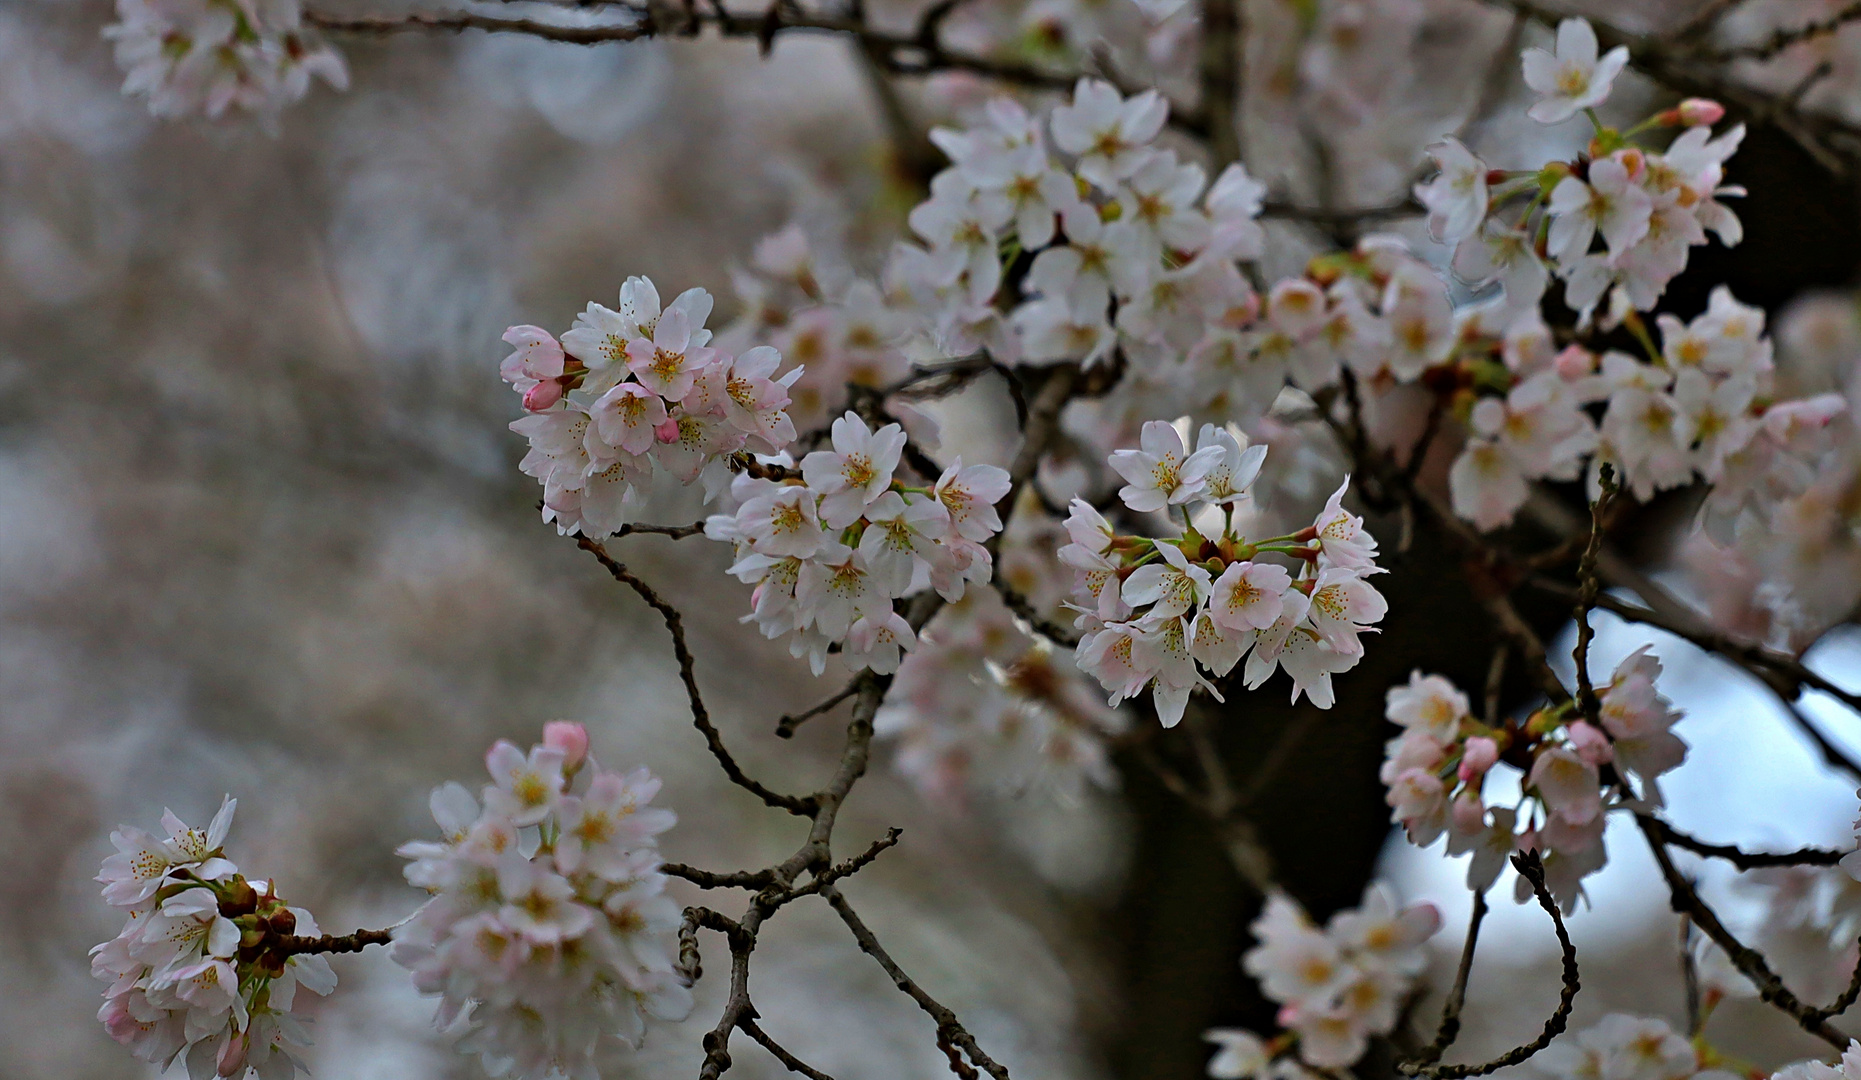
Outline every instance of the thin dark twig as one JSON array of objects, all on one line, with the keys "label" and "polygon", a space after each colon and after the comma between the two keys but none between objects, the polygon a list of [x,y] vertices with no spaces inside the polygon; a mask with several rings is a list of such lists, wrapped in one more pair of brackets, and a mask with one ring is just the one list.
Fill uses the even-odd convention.
[{"label": "thin dark twig", "polygon": [[1436,1035],[1432,1042],[1420,1050],[1412,1060],[1417,1064],[1430,1065],[1436,1063],[1457,1038],[1461,1024],[1460,1019],[1481,925],[1489,909],[1483,892],[1475,891],[1473,896],[1470,920],[1453,985],[1444,1003]]},{"label": "thin dark twig", "polygon": [[347,935],[295,936],[279,936],[272,941],[271,948],[283,956],[303,955],[357,953],[372,945],[386,945],[392,943],[392,932],[388,930],[370,930],[362,929]]},{"label": "thin dark twig", "polygon": [[1724,951],[1733,964],[1757,989],[1762,1000],[1795,1019],[1802,1028],[1840,1050],[1847,1049],[1849,1038],[1827,1023],[1827,1015],[1797,998],[1771,969],[1760,952],[1745,945],[1726,928],[1713,909],[1707,905],[1674,863],[1656,819],[1637,813],[1636,818],[1667,884],[1673,909],[1690,917],[1696,925]]},{"label": "thin dark twig", "polygon": [[738,1022],[738,1027],[766,1049],[791,1071],[813,1080],[834,1080],[831,1076],[808,1065],[778,1043],[758,1026],[753,1019],[746,1017]]},{"label": "thin dark twig", "polygon": [[996,575],[991,580],[992,585],[1010,611],[1027,624],[1032,630],[1056,644],[1068,648],[1077,646],[1081,637],[1077,632],[1043,615],[1035,609],[1026,596]]},{"label": "thin dark twig", "polygon": [[821,702],[799,713],[785,714],[779,719],[776,732],[779,737],[792,738],[796,730],[806,721],[829,711],[858,692],[861,682],[856,678],[845,687]]},{"label": "thin dark twig", "polygon": [[861,854],[821,871],[818,876],[807,884],[791,890],[789,896],[793,898],[814,894],[842,878],[852,875],[871,863],[884,851],[897,844],[902,835],[902,829],[894,826],[889,829],[886,835],[876,840]]},{"label": "thin dark twig", "polygon": [[1679,946],[1689,1038],[1697,1037],[1704,1025],[1701,986],[1692,946],[1693,938],[1693,925],[1689,916],[1681,912],[1679,920]]},{"label": "thin dark twig", "polygon": [[773,883],[773,876],[768,870],[727,872],[711,872],[679,863],[662,863],[659,869],[667,875],[689,881],[705,889],[735,888],[762,889]]},{"label": "thin dark twig", "polygon": [[[1854,1005],[1857,1000],[1861,998],[1861,952],[1858,952],[1857,962],[1848,985],[1829,1006],[1816,1009],[1812,1012],[1824,1019],[1841,1014]],[[1857,941],[1857,948],[1861,951],[1861,941]]]},{"label": "thin dark twig", "polygon": [[1812,39],[1836,33],[1848,24],[1861,19],[1861,0],[1854,1],[1825,18],[1808,22],[1796,27],[1777,28],[1765,38],[1756,42],[1715,50],[1700,50],[1694,55],[1700,60],[1708,62],[1726,62],[1742,59],[1766,60],[1776,56],[1790,47]]},{"label": "thin dark twig", "polygon": [[1837,849],[1807,848],[1790,852],[1747,852],[1733,845],[1714,844],[1681,832],[1662,819],[1648,816],[1648,827],[1665,843],[1705,856],[1722,859],[1742,870],[1781,866],[1802,865],[1826,866],[1835,865],[1847,854]]},{"label": "thin dark twig", "polygon": [[1008,1070],[982,1051],[951,1010],[941,1004],[906,974],[884,948],[834,885],[822,886],[821,893],[847,926],[861,949],[874,959],[892,980],[895,986],[914,1000],[936,1023],[939,1043],[947,1042],[960,1048],[973,1064],[997,1080],[1008,1080]]},{"label": "thin dark twig", "polygon": [[1562,975],[1559,1004],[1537,1037],[1530,1042],[1514,1048],[1489,1061],[1474,1065],[1441,1065],[1412,1061],[1399,1062],[1397,1067],[1404,1075],[1428,1077],[1432,1080],[1452,1080],[1485,1075],[1524,1062],[1549,1045],[1552,1040],[1566,1029],[1569,1015],[1581,985],[1576,952],[1555,899],[1547,887],[1542,861],[1535,850],[1512,855],[1512,865],[1530,885],[1541,907],[1551,918],[1560,947],[1562,959]]},{"label": "thin dark twig", "polygon": [[1605,509],[1615,489],[1614,471],[1610,464],[1604,462],[1599,473],[1600,493],[1592,505],[1589,539],[1578,564],[1578,600],[1574,615],[1577,628],[1577,638],[1573,653],[1577,689],[1576,701],[1580,712],[1592,725],[1599,722],[1599,704],[1588,668],[1588,653],[1594,634],[1589,617],[1601,588],[1597,568],[1605,534]]},{"label": "thin dark twig", "polygon": [[612,536],[621,537],[636,534],[662,535],[674,540],[678,540],[703,533],[706,523],[702,520],[687,525],[673,526],[650,524],[625,524]]},{"label": "thin dark twig", "polygon": [[686,689],[694,724],[704,737],[712,753],[731,781],[760,798],[766,805],[805,817],[816,811],[815,801],[775,792],[748,776],[723,744],[721,735],[711,720],[695,679],[695,661],[687,643],[680,613],[641,579],[612,557],[601,544],[584,536],[577,536],[578,546],[594,555],[613,577],[630,588],[660,614],[671,636],[681,679]]}]

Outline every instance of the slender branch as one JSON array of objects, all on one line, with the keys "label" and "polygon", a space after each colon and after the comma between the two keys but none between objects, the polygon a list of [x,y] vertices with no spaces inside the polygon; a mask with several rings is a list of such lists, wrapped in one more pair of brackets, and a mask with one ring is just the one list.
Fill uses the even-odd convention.
[{"label": "slender branch", "polygon": [[1682,912],[1679,919],[1679,929],[1678,940],[1689,1038],[1696,1038],[1704,1027],[1705,1019],[1703,1011],[1701,985],[1692,945],[1694,929],[1691,918]]},{"label": "slender branch", "polygon": [[703,533],[706,522],[700,520],[687,525],[673,526],[650,524],[624,524],[613,536],[617,538],[637,534],[661,535],[673,540],[679,540]]},{"label": "slender branch", "polygon": [[790,898],[815,894],[842,878],[852,875],[871,863],[884,851],[897,844],[902,835],[902,828],[890,827],[886,835],[876,840],[862,853],[850,859],[823,870],[806,885],[790,890]]},{"label": "slender branch", "polygon": [[1037,633],[1058,645],[1068,648],[1076,647],[1081,639],[1078,632],[1048,618],[1035,609],[1026,596],[997,576],[991,578],[991,584],[1009,609]]},{"label": "slender branch", "polygon": [[613,577],[630,588],[660,614],[671,636],[681,679],[686,689],[694,724],[704,737],[711,752],[732,782],[760,798],[767,805],[803,817],[816,811],[814,801],[773,791],[748,776],[723,744],[721,735],[711,720],[696,682],[694,669],[695,661],[687,643],[680,613],[649,586],[620,563],[612,558],[601,544],[584,536],[577,536],[578,546],[594,555]]},{"label": "slender branch", "polygon": [[1328,228],[1357,226],[1365,223],[1418,215],[1426,212],[1424,207],[1411,196],[1391,203],[1375,206],[1335,210],[1319,207],[1308,207],[1284,201],[1270,200],[1264,203],[1260,217],[1264,219],[1294,220]]},{"label": "slender branch", "polygon": [[821,702],[799,713],[785,714],[779,718],[776,733],[781,738],[792,738],[796,730],[805,722],[829,711],[858,692],[862,683],[856,678],[842,689]]},{"label": "slender branch", "polygon": [[1647,827],[1663,842],[1704,856],[1722,859],[1742,870],[1781,866],[1800,865],[1829,866],[1838,864],[1847,852],[1832,849],[1806,848],[1791,852],[1747,852],[1733,845],[1714,844],[1681,832],[1665,821],[1651,816],[1646,817]]},{"label": "slender branch", "polygon": [[[1857,999],[1861,999],[1861,954],[1858,954],[1857,963],[1848,985],[1829,1006],[1813,1010],[1813,1014],[1825,1019],[1841,1014],[1854,1005]],[[1857,942],[1858,949],[1861,949],[1861,942]]]},{"label": "slender branch", "polygon": [[[1475,1065],[1437,1065],[1414,1061],[1399,1062],[1397,1067],[1404,1075],[1428,1077],[1432,1080],[1452,1080],[1485,1075],[1524,1062],[1549,1045],[1554,1038],[1565,1030],[1570,1012],[1580,988],[1577,955],[1556,902],[1546,884],[1542,862],[1536,850],[1512,855],[1512,864],[1531,886],[1540,906],[1551,917],[1562,955],[1562,978],[1559,1003],[1536,1039],[1510,1050],[1489,1061]],[[1470,954],[1463,962],[1470,962]]]},{"label": "slender branch", "polygon": [[[553,41],[584,45],[667,36],[692,37],[711,26],[723,37],[751,39],[766,49],[778,35],[797,32],[836,34],[852,37],[882,70],[895,75],[920,76],[943,71],[963,71],[1013,85],[1036,89],[1065,90],[1072,88],[1080,73],[1055,71],[1032,64],[952,50],[935,37],[921,41],[916,33],[900,34],[873,29],[862,19],[810,13],[792,4],[776,4],[754,14],[734,13],[716,3],[707,8],[685,7],[669,25],[662,25],[654,3],[617,2],[600,5],[603,12],[627,17],[627,21],[587,25],[567,25],[527,18],[496,17],[461,11],[388,17],[345,17],[314,11],[304,11],[304,22],[327,32],[378,35],[412,32],[459,32],[470,30],[520,33]],[[1172,106],[1170,124],[1193,134],[1200,134],[1206,125],[1198,110]],[[1126,85],[1120,90],[1129,94],[1139,88]]]},{"label": "slender branch", "polygon": [[739,1022],[738,1027],[766,1049],[791,1071],[813,1080],[833,1080],[832,1077],[806,1064],[779,1044],[756,1024],[754,1020],[746,1017]]},{"label": "slender branch", "polygon": [[1825,1014],[1797,998],[1770,968],[1761,953],[1745,945],[1732,934],[1675,865],[1656,819],[1637,813],[1636,818],[1667,884],[1673,910],[1686,915],[1724,951],[1738,970],[1758,989],[1760,998],[1795,1019],[1802,1028],[1840,1050],[1846,1050],[1849,1038],[1829,1025]]},{"label": "slender branch", "polygon": [[762,889],[773,883],[773,875],[768,871],[711,872],[679,863],[665,863],[660,866],[662,873],[689,881],[705,889],[733,888]]},{"label": "slender branch", "polygon": [[940,1003],[906,974],[889,954],[835,886],[830,884],[822,886],[821,893],[847,926],[861,949],[874,959],[891,979],[897,988],[911,997],[936,1024],[939,1042],[952,1044],[961,1049],[971,1062],[997,1080],[1008,1080],[1008,1071],[983,1051],[950,1009]]},{"label": "slender branch", "polygon": [[1716,50],[1700,50],[1692,54],[1699,60],[1707,62],[1728,62],[1741,59],[1766,60],[1774,57],[1790,47],[1812,39],[1834,34],[1850,23],[1861,20],[1861,0],[1854,1],[1825,18],[1811,21],[1795,27],[1779,28],[1760,41]]},{"label": "slender branch", "polygon": [[281,936],[273,940],[272,948],[284,956],[303,955],[357,953],[372,945],[389,945],[392,941],[392,932],[388,930],[371,930],[361,929],[348,935],[294,936]]},{"label": "slender branch", "polygon": [[1605,534],[1605,509],[1616,486],[1611,464],[1604,463],[1599,474],[1600,494],[1592,505],[1589,538],[1579,562],[1578,573],[1578,599],[1574,615],[1577,628],[1577,638],[1573,653],[1577,691],[1576,702],[1581,713],[1592,725],[1599,722],[1599,704],[1588,668],[1588,652],[1595,633],[1588,619],[1600,589],[1597,567]]},{"label": "slender branch", "polygon": [[1429,1065],[1436,1063],[1457,1038],[1460,1030],[1460,1019],[1481,925],[1489,909],[1483,892],[1475,891],[1473,896],[1470,920],[1453,985],[1443,1004],[1441,1017],[1435,1038],[1412,1059],[1416,1064]]}]

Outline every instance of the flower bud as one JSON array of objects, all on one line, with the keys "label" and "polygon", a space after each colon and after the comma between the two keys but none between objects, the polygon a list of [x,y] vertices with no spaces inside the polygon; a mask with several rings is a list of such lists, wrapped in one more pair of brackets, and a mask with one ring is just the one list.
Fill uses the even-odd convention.
[{"label": "flower bud", "polygon": [[1554,358],[1553,365],[1560,377],[1566,380],[1573,381],[1593,373],[1596,368],[1597,359],[1595,354],[1579,345],[1574,344],[1565,348]]},{"label": "flower bud", "polygon": [[1688,98],[1678,105],[1659,114],[1658,121],[1667,126],[1710,126],[1720,121],[1725,116],[1725,107],[1717,101],[1703,98]]},{"label": "flower bud", "polygon": [[1497,743],[1491,738],[1476,736],[1466,740],[1462,760],[1459,767],[1459,776],[1462,781],[1470,783],[1477,778],[1484,775],[1498,760],[1499,750]]},{"label": "flower bud", "polygon": [[555,721],[544,724],[543,744],[547,747],[561,751],[564,755],[563,768],[571,773],[586,759],[589,745],[588,735],[583,724],[570,721]]},{"label": "flower bud", "polygon": [[220,911],[222,915],[233,918],[255,912],[258,905],[259,895],[256,889],[242,878],[236,878],[223,897],[220,903]]},{"label": "flower bud", "polygon": [[529,412],[538,412],[546,410],[561,400],[563,395],[563,384],[554,378],[537,382],[525,392],[523,398],[523,407]]},{"label": "flower bud", "polygon": [[1639,182],[1646,173],[1646,156],[1639,148],[1630,147],[1617,151],[1613,156],[1625,168],[1631,181]]},{"label": "flower bud", "polygon": [[230,1077],[238,1075],[245,1071],[248,1051],[248,1041],[245,1035],[232,1035],[221,1048],[216,1060],[216,1072],[219,1077]]},{"label": "flower bud", "polygon": [[671,443],[677,441],[680,436],[679,426],[676,418],[668,418],[654,429],[655,438],[662,443]]},{"label": "flower bud", "polygon": [[1585,721],[1577,721],[1570,724],[1567,729],[1572,750],[1581,758],[1592,765],[1600,766],[1613,760],[1613,747],[1605,734]]}]

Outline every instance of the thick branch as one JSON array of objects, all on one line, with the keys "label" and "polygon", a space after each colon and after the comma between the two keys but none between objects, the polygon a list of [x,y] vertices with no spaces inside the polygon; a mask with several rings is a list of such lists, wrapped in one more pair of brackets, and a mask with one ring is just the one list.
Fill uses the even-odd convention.
[{"label": "thick branch", "polygon": [[370,930],[362,929],[347,935],[338,936],[326,934],[318,937],[294,936],[283,936],[275,940],[274,948],[284,956],[303,955],[357,953],[372,945],[386,945],[392,943],[392,933],[388,930]]},{"label": "thick branch", "polygon": [[1241,0],[1203,0],[1201,7],[1199,74],[1202,113],[1205,118],[1212,173],[1219,174],[1227,165],[1240,160],[1239,129],[1238,120],[1241,53]]},{"label": "thick branch", "polygon": [[1692,54],[1695,58],[1708,62],[1725,62],[1742,59],[1766,60],[1776,56],[1788,48],[1806,41],[1836,33],[1846,25],[1861,19],[1861,0],[1854,1],[1824,19],[1814,20],[1796,27],[1778,28],[1761,41],[1715,50],[1700,50]]}]

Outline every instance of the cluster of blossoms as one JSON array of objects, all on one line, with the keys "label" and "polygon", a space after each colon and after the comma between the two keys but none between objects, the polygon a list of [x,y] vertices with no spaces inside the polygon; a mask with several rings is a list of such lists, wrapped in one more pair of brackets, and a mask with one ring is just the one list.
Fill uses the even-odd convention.
[{"label": "cluster of blossoms", "polygon": [[709,500],[730,482],[729,460],[742,453],[777,454],[795,437],[786,387],[801,375],[799,368],[775,378],[782,356],[765,345],[734,355],[710,346],[711,331],[705,328],[714,300],[703,288],[688,289],[663,308],[652,280],[633,276],[621,288],[618,311],[591,302],[560,341],[538,326],[512,326],[503,337],[515,349],[502,364],[502,375],[522,396],[527,415],[510,425],[531,444],[520,468],[544,484],[543,516],[565,534],[609,535],[629,523],[644,501],[657,467],[687,485],[701,480]]},{"label": "cluster of blossoms", "polygon": [[[1074,499],[1066,525],[1071,541],[1057,555],[1075,570],[1076,624],[1082,629],[1078,665],[1106,686],[1113,706],[1150,688],[1158,717],[1166,728],[1180,721],[1189,695],[1198,686],[1220,696],[1201,668],[1222,679],[1246,656],[1244,680],[1252,690],[1282,667],[1292,679],[1294,702],[1304,692],[1322,709],[1333,704],[1331,675],[1353,668],[1364,652],[1359,636],[1385,615],[1388,605],[1367,579],[1376,572],[1377,542],[1341,504],[1348,482],[1335,492],[1311,527],[1294,534],[1251,541],[1234,532],[1234,507],[1246,498],[1267,451],[1263,445],[1244,447],[1231,431],[1204,424],[1191,454],[1174,425],[1155,420],[1144,425],[1140,449],[1115,451],[1109,464],[1130,482],[1118,492],[1125,507],[1140,514],[1182,508],[1182,532],[1174,540],[1121,535],[1084,499]],[[1258,557],[1269,552],[1296,559],[1298,575]]]},{"label": "cluster of blossoms", "polygon": [[[1490,888],[1514,850],[1539,850],[1543,856],[1547,886],[1567,910],[1582,893],[1581,880],[1607,862],[1602,837],[1608,806],[1637,796],[1616,783],[1605,790],[1602,768],[1640,779],[1639,798],[1649,805],[1661,806],[1658,778],[1685,759],[1687,745],[1669,729],[1681,716],[1656,689],[1661,663],[1643,646],[1621,662],[1607,685],[1597,687],[1599,728],[1579,715],[1575,700],[1540,709],[1522,720],[1492,726],[1471,717],[1467,697],[1442,676],[1413,673],[1408,684],[1387,691],[1387,717],[1404,731],[1389,743],[1381,776],[1388,789],[1387,800],[1412,843],[1426,847],[1446,832],[1450,855],[1473,853],[1467,883],[1478,892]],[[1501,762],[1521,771],[1530,813],[1521,817],[1518,809],[1485,805],[1482,794],[1488,773]],[[1529,898],[1527,884],[1520,878],[1519,899]]]},{"label": "cluster of blossoms", "polygon": [[1717,1067],[1710,1049],[1673,1030],[1665,1020],[1616,1013],[1608,1015],[1574,1037],[1556,1041],[1533,1059],[1534,1069],[1557,1080],[1688,1080],[1697,1076],[1708,1080],[1736,1080],[1744,1074],[1740,1070]]},{"label": "cluster of blossoms", "polygon": [[1432,903],[1399,907],[1390,890],[1373,883],[1359,908],[1339,912],[1320,930],[1294,900],[1281,893],[1272,894],[1251,929],[1258,943],[1241,959],[1244,969],[1259,981],[1264,996],[1282,1006],[1276,1021],[1286,1032],[1270,1041],[1241,1029],[1214,1029],[1204,1036],[1221,1047],[1207,1068],[1210,1077],[1262,1079],[1310,1075],[1300,1065],[1326,1070],[1347,1068],[1364,1055],[1370,1038],[1393,1031],[1417,980],[1428,964],[1426,941],[1440,929],[1441,915]]},{"label": "cluster of blossoms", "polygon": [[93,975],[111,984],[98,1016],[109,1034],[140,1058],[164,1070],[183,1053],[190,1080],[258,1074],[262,1080],[289,1080],[302,1065],[290,1052],[309,1043],[301,1024],[290,1015],[298,988],[326,996],[337,982],[325,957],[291,950],[291,938],[321,934],[309,912],[283,903],[271,882],[248,882],[222,851],[237,802],[228,797],[205,830],[189,827],[170,811],[163,816],[164,839],[127,825],[111,835],[118,852],[105,860],[99,877],[105,901],[129,912],[122,933],[91,950]]},{"label": "cluster of blossoms", "polygon": [[655,837],[677,821],[672,811],[647,805],[661,784],[643,768],[624,774],[602,770],[587,753],[587,734],[578,723],[547,724],[543,741],[527,753],[505,740],[494,744],[485,760],[494,782],[484,787],[481,804],[461,783],[450,782],[433,791],[430,806],[444,838],[402,846],[407,880],[434,895],[395,935],[393,958],[409,969],[420,991],[441,997],[439,1024],[465,1023],[471,1030],[461,1044],[481,1054],[491,1075],[538,1080],[551,1075],[593,1080],[612,1051],[640,1043],[647,1017],[682,1020],[692,1005],[688,978],[674,964],[680,908],[665,894]]},{"label": "cluster of blossoms", "polygon": [[848,664],[884,673],[897,671],[902,653],[916,645],[916,633],[892,601],[933,588],[947,601],[960,600],[969,584],[988,584],[994,560],[985,543],[1003,528],[996,504],[1007,495],[1011,483],[1007,472],[993,465],[964,465],[958,457],[929,485],[912,486],[895,477],[908,438],[900,424],[886,424],[875,431],[850,411],[831,425],[831,448],[810,452],[782,481],[740,475],[730,488],[739,505],[735,513],[714,515],[705,522],[706,536],[735,544],[739,555],[730,573],[755,587],[750,616],[769,639],[790,633],[791,655],[808,657],[814,673],[821,674],[829,648],[838,647]]},{"label": "cluster of blossoms", "polygon": [[105,29],[104,35],[113,41],[118,65],[125,69],[124,94],[146,96],[152,114],[172,118],[195,114],[217,117],[233,108],[269,115],[305,96],[314,75],[339,90],[347,87],[347,68],[340,54],[304,30],[297,0],[117,0],[118,21]]},{"label": "cluster of blossoms", "polygon": [[1861,1080],[1861,1041],[1852,1040],[1838,1061],[1832,1064],[1816,1060],[1809,1060],[1788,1065],[1776,1072],[1771,1080]]},{"label": "cluster of blossoms", "polygon": [[[1528,114],[1544,123],[1561,123],[1582,111],[1591,117],[1597,131],[1584,156],[1521,172],[1493,170],[1454,138],[1429,147],[1441,173],[1415,193],[1428,210],[1433,237],[1456,246],[1453,268],[1472,285],[1503,281],[1510,303],[1520,308],[1536,305],[1548,282],[1547,260],[1564,283],[1568,306],[1588,316],[1611,291],[1610,311],[1615,317],[1652,308],[1710,230],[1729,246],[1742,239],[1741,223],[1717,197],[1743,194],[1742,189],[1721,186],[1724,164],[1744,137],[1742,125],[1715,139],[1710,127],[1725,115],[1718,103],[1693,98],[1623,133],[1593,119],[1627,57],[1626,47],[1599,58],[1594,30],[1583,19],[1567,19],[1559,26],[1556,54],[1533,48],[1524,55],[1525,81],[1542,96]],[[1634,144],[1634,138],[1645,130],[1674,127],[1687,129],[1660,153]],[[1526,200],[1516,219],[1507,221],[1504,207],[1518,199]]]},{"label": "cluster of blossoms", "polygon": [[1040,787],[1075,796],[1088,784],[1109,790],[1118,783],[1105,740],[1125,729],[1125,713],[1108,707],[1081,676],[1071,654],[1023,631],[992,591],[980,589],[944,610],[917,650],[903,660],[888,696],[874,719],[877,735],[896,742],[895,764],[925,795],[945,804],[962,804],[972,789],[1017,794]]}]

